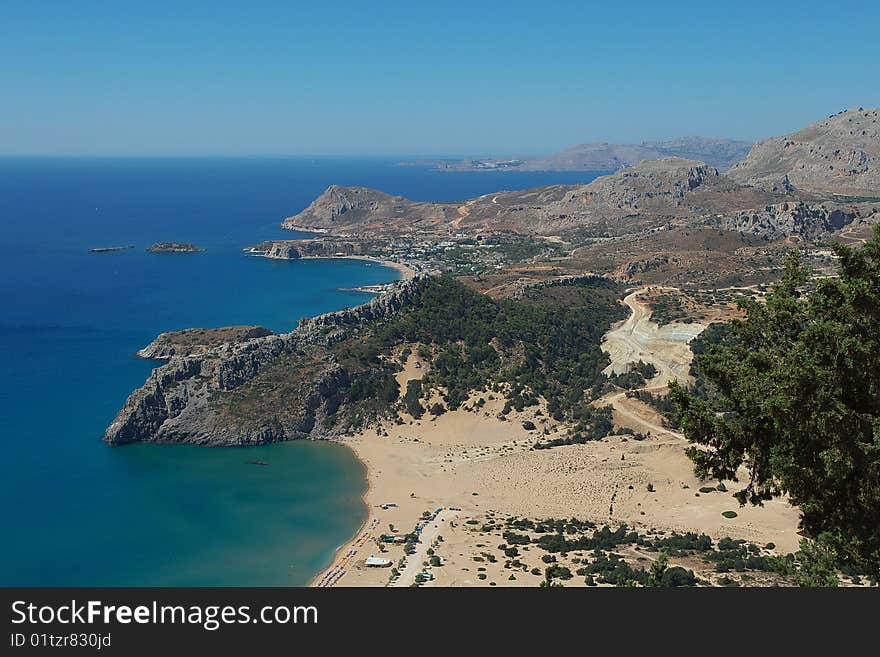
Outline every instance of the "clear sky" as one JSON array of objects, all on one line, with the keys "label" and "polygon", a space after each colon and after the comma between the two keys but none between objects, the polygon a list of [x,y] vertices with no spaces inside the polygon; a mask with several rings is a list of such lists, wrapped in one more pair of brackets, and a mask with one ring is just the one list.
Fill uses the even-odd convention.
[{"label": "clear sky", "polygon": [[751,0],[686,2],[512,0],[457,2],[411,0],[240,2],[31,0],[0,3],[0,154],[469,154],[524,155],[545,153],[585,141],[636,141],[694,134],[752,139],[785,133],[847,107],[880,105],[880,2]]}]

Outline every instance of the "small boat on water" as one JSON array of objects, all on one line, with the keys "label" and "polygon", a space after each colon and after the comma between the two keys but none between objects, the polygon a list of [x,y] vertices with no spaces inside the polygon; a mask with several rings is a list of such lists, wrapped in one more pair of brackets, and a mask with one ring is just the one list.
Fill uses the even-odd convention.
[{"label": "small boat on water", "polygon": [[264,466],[268,466],[269,464],[268,462],[256,460],[252,460],[250,461],[246,461],[246,464],[253,465]]}]

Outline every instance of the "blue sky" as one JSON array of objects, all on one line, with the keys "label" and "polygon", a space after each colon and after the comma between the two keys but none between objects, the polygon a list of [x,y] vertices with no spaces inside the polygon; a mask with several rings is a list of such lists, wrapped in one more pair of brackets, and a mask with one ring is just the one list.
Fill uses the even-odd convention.
[{"label": "blue sky", "polygon": [[541,154],[586,141],[636,141],[694,134],[752,139],[788,132],[849,106],[880,106],[880,3],[800,1],[628,2],[553,1],[433,2],[375,0],[371,2],[163,2],[30,1],[0,4],[0,154]]}]

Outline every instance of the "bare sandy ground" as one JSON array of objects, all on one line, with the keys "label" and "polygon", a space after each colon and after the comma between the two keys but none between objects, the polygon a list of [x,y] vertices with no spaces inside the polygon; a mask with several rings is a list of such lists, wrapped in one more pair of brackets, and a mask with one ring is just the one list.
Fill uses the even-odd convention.
[{"label": "bare sandy ground", "polygon": [[[434,418],[426,414],[420,421],[406,417],[404,425],[389,423],[342,440],[367,465],[369,488],[365,498],[370,517],[352,542],[340,548],[330,568],[316,578],[315,583],[361,586],[410,585],[418,572],[430,572],[434,578],[427,586],[536,586],[542,579],[527,572],[514,573],[480,557],[487,541],[501,542],[474,529],[488,517],[518,516],[536,519],[570,517],[615,525],[622,523],[651,530],[704,532],[717,540],[728,535],[761,544],[775,543],[781,553],[797,550],[797,510],[782,500],[774,500],[761,507],[740,507],[732,495],[741,485],[728,482],[729,492],[699,493],[699,487],[718,483],[698,481],[684,452],[686,442],[680,435],[663,427],[661,418],[651,408],[618,392],[603,400],[614,405],[616,423],[651,435],[640,442],[629,436],[613,436],[597,442],[538,450],[530,449],[535,442],[565,431],[533,409],[498,420],[504,400],[487,392],[475,396],[463,408]],[[636,359],[654,363],[659,373],[648,385],[654,389],[686,374],[691,356],[687,343],[697,326],[686,325],[658,328],[634,293],[625,298],[634,316],[609,333],[605,342],[615,368]],[[418,527],[423,534],[416,553],[404,559],[403,546],[380,543],[380,534],[408,534]],[[413,355],[397,378],[403,390],[407,380],[421,377],[424,372]],[[363,563],[371,554],[390,559],[401,574],[393,579],[391,568],[367,568]],[[441,567],[425,567],[430,549],[445,561]],[[531,567],[542,567],[536,551],[519,557]],[[487,401],[480,410],[467,410],[480,395]],[[539,429],[527,432],[521,422],[531,418]],[[419,523],[423,514],[441,509],[433,520]],[[725,511],[736,511],[737,517],[729,519],[721,515]],[[582,578],[569,584],[583,586]]]},{"label": "bare sandy ground", "polygon": [[[494,513],[534,518],[575,517],[596,522],[624,523],[645,528],[704,532],[717,539],[728,535],[762,544],[774,542],[783,553],[797,549],[797,511],[782,501],[773,501],[762,507],[740,507],[730,494],[738,488],[728,482],[730,492],[698,493],[703,483],[694,476],[680,437],[654,435],[641,442],[622,435],[583,445],[564,446],[545,450],[530,450],[537,434],[523,429],[519,418],[502,423],[491,414],[502,406],[497,399],[477,413],[460,410],[444,414],[435,420],[371,430],[344,440],[367,466],[370,487],[365,500],[369,508],[369,520],[350,545],[342,546],[331,568],[345,570],[334,582],[346,586],[383,586],[389,583],[391,568],[366,568],[363,560],[372,555],[385,557],[398,564],[404,555],[401,545],[388,545],[382,553],[378,541],[380,534],[413,532],[423,512],[447,509],[425,527],[418,554],[406,560],[397,585],[409,585],[427,558],[427,546],[438,536],[444,538],[435,551],[447,561],[442,567],[430,569],[439,585],[535,585],[531,578],[480,580],[473,560],[486,536],[473,532],[467,520]],[[739,516],[729,520],[720,514],[734,509]],[[379,506],[390,503],[397,505],[384,509]]]},{"label": "bare sandy ground", "polygon": [[650,309],[638,299],[640,295],[650,290],[667,289],[655,287],[635,290],[622,300],[632,313],[623,323],[606,334],[601,348],[609,354],[612,363],[602,371],[609,375],[626,373],[631,364],[640,361],[654,364],[659,372],[651,382],[652,387],[662,387],[674,379],[685,381],[688,377],[688,371],[692,356],[688,343],[707,327],[703,324],[695,323],[690,324],[674,322],[661,327],[650,320]]}]

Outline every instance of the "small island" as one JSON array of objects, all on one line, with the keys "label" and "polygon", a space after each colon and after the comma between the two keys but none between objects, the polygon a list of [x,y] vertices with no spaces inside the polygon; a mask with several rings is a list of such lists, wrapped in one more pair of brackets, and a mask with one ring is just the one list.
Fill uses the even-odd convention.
[{"label": "small island", "polygon": [[135,249],[135,245],[121,245],[123,246],[101,247],[90,248],[88,252],[96,253],[113,252],[131,249]]},{"label": "small island", "polygon": [[157,242],[148,248],[147,251],[153,253],[187,253],[204,252],[205,250],[191,243],[179,242]]}]

